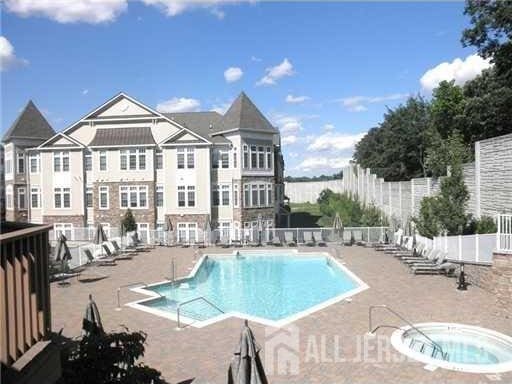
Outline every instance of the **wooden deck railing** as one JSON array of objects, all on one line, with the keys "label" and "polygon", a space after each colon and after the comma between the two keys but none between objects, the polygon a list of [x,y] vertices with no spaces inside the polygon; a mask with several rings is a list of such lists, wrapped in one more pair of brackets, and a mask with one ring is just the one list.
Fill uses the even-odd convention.
[{"label": "wooden deck railing", "polygon": [[33,345],[49,336],[51,328],[50,293],[48,274],[49,244],[48,232],[53,226],[41,225],[26,225],[10,228],[8,223],[3,229],[5,233],[0,235],[0,244],[1,248],[0,259],[0,361],[7,366],[10,366],[16,361]]}]

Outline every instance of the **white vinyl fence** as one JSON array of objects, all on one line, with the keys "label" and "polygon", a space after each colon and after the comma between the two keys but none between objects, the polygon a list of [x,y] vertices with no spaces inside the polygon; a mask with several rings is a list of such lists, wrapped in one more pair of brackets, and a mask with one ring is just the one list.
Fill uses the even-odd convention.
[{"label": "white vinyl fence", "polygon": [[497,216],[497,223],[498,231],[496,247],[498,251],[512,251],[512,214],[502,214]]},{"label": "white vinyl fence", "polygon": [[417,235],[417,242],[423,244],[429,248],[437,249],[446,253],[449,260],[471,263],[477,263],[488,264],[492,263],[493,255],[494,248],[495,250],[497,234],[474,234],[476,235],[442,236],[435,237],[431,239]]}]

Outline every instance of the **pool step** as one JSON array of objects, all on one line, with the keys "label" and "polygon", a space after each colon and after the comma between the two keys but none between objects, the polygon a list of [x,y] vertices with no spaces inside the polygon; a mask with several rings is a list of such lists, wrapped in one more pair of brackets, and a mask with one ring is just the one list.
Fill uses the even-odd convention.
[{"label": "pool step", "polygon": [[411,350],[422,353],[423,354],[429,356],[433,358],[440,357],[444,360],[447,360],[447,356],[437,347],[418,339],[412,338],[409,346]]}]

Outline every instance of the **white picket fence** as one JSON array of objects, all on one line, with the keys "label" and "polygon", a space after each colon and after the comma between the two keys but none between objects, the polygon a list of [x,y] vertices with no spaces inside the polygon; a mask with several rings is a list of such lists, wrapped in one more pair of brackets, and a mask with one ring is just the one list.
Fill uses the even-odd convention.
[{"label": "white picket fence", "polygon": [[416,239],[418,243],[422,243],[428,248],[440,250],[446,253],[449,260],[471,263],[477,263],[488,264],[492,263],[494,248],[495,250],[497,234],[476,234],[474,235],[444,236],[439,236],[432,239],[417,235]]}]

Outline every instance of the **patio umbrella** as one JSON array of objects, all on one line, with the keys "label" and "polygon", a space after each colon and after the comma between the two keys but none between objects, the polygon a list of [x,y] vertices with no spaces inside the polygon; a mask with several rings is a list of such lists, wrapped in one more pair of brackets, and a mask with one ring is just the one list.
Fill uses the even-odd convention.
[{"label": "patio umbrella", "polygon": [[166,224],[165,229],[167,233],[167,245],[171,244],[170,243],[170,241],[173,231],[173,227],[172,222],[170,216],[167,216],[166,219]]},{"label": "patio umbrella", "polygon": [[[102,246],[103,242],[107,241],[107,237],[104,231],[103,227],[101,223],[98,223],[96,227],[96,229],[94,239],[94,244]],[[101,247],[101,253],[103,256],[103,247]]]},{"label": "patio umbrella", "polygon": [[239,344],[236,350],[228,371],[228,384],[266,384],[268,383],[259,354],[260,348],[254,338],[252,331],[248,326],[247,320],[245,320],[241,335]]},{"label": "patio umbrella", "polygon": [[258,245],[261,246],[262,244],[262,239],[263,223],[262,216],[260,215],[258,215],[257,225],[258,229]]},{"label": "patio umbrella", "polygon": [[[67,244],[67,240],[64,234],[61,233],[58,240],[57,250],[55,260],[57,261],[61,261],[61,272],[64,273],[66,269],[66,262],[72,259],[72,256],[69,249]],[[64,285],[67,283],[60,282],[59,285]]]},{"label": "patio umbrella", "polygon": [[92,294],[89,294],[89,301],[86,307],[85,313],[84,315],[82,328],[83,332],[86,336],[95,335],[99,335],[103,333],[103,327],[101,321],[100,315],[96,304],[92,298]]},{"label": "patio umbrella", "polygon": [[203,235],[203,241],[206,241],[206,237],[208,239],[207,241],[208,245],[210,244],[212,236],[211,235],[211,227],[210,216],[208,215],[205,221],[203,229],[204,234]]}]

